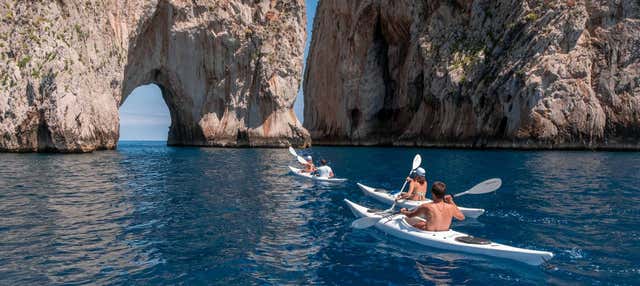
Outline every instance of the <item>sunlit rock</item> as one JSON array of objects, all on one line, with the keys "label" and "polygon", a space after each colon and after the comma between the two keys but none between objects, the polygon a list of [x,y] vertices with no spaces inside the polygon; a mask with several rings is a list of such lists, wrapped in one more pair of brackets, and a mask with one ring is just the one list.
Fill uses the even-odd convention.
[{"label": "sunlit rock", "polygon": [[306,20],[303,0],[279,1],[250,1],[228,0],[193,1],[146,0],[78,1],[68,0],[46,1],[0,1],[0,113],[0,151],[42,151],[81,152],[116,148],[119,130],[118,108],[133,89],[141,85],[154,83],[160,86],[172,118],[168,141],[173,145],[226,146],[307,146],[310,141],[308,133],[301,125],[292,110],[301,77]]},{"label": "sunlit rock", "polygon": [[633,0],[605,1],[520,1],[322,0],[318,6],[305,80],[305,126],[310,132],[315,144],[378,144],[468,147],[562,148],[640,148],[640,2]]}]

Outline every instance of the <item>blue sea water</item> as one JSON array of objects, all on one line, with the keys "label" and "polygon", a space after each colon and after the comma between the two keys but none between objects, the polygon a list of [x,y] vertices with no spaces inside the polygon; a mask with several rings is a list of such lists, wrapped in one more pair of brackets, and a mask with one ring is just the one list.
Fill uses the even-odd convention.
[{"label": "blue sea water", "polygon": [[[300,152],[327,159],[338,176],[349,178],[350,182],[340,185],[315,184],[287,174],[286,165],[296,163],[285,149],[260,149],[172,148],[161,142],[121,142],[118,150],[76,155],[40,154],[0,154],[0,285],[119,285],[283,285],[287,284],[354,285],[541,285],[640,285],[640,153],[532,151],[484,151],[436,149],[317,147]],[[546,265],[535,267],[516,262],[426,248],[387,235],[375,229],[355,230],[348,226],[355,219],[343,202],[344,198],[379,208],[386,208],[364,196],[355,185],[355,181],[389,189],[400,188],[415,153],[420,153],[430,181],[439,180],[446,182],[451,192],[460,192],[485,179],[500,176],[504,186],[495,194],[461,197],[456,201],[462,206],[485,208],[488,212],[478,219],[455,223],[454,229],[510,245],[554,252],[556,256]]]}]

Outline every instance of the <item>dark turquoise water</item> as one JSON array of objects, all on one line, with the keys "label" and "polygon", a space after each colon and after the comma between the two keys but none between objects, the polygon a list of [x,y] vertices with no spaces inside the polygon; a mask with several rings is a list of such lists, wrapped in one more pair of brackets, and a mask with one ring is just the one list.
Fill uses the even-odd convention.
[{"label": "dark turquoise water", "polygon": [[[566,284],[575,285],[640,285],[640,153],[477,151],[390,148],[342,148],[318,147],[304,152],[329,159],[337,175],[352,180],[344,185],[329,186],[300,181],[287,173],[286,165],[294,162],[285,149],[227,149],[171,148],[160,142],[123,142],[118,150],[79,155],[29,154],[0,154],[0,285],[93,284],[171,285],[175,284],[264,285],[274,284],[379,285],[453,284],[484,285]],[[348,227],[354,217],[341,201],[346,198],[380,208],[385,207],[366,198],[355,186],[356,181],[391,189],[400,187],[416,151],[421,154],[430,181],[444,180],[452,192],[461,191],[487,178],[503,178],[503,187],[496,194],[460,197],[457,201],[462,206],[487,208],[487,214],[475,220],[455,224],[455,229],[515,246],[552,251],[557,255],[549,265],[537,267],[491,258],[477,257],[420,247],[386,235],[375,229],[355,230]]]}]

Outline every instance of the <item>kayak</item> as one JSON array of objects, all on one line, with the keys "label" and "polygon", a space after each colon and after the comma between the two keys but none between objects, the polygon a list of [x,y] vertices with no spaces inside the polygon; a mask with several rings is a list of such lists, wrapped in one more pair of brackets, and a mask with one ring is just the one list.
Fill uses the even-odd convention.
[{"label": "kayak", "polygon": [[[384,190],[378,189],[364,185],[360,183],[357,183],[358,187],[365,193],[365,195],[369,196],[384,204],[392,205],[395,199],[395,196],[389,193]],[[412,209],[417,207],[422,204],[432,202],[432,201],[428,199],[423,201],[403,200],[398,200],[397,205],[402,208]],[[459,207],[462,213],[467,217],[472,218],[476,218],[482,215],[485,211],[484,209]]]},{"label": "kayak", "polygon": [[320,177],[307,173],[303,173],[301,169],[289,166],[288,167],[293,174],[302,177],[316,181],[325,182],[337,183],[341,183],[347,181],[347,179],[343,178],[334,178]]},{"label": "kayak", "polygon": [[[414,242],[424,246],[453,251],[509,259],[519,261],[531,265],[539,265],[546,262],[554,256],[551,252],[532,250],[514,247],[493,242],[483,239],[470,236],[466,234],[452,230],[436,232],[424,231],[414,227],[407,222],[407,217],[401,214],[397,214],[387,218],[383,218],[374,225],[378,229],[396,237]],[[345,199],[344,200],[356,217],[382,217],[372,210]],[[418,218],[409,218],[415,220]]]}]

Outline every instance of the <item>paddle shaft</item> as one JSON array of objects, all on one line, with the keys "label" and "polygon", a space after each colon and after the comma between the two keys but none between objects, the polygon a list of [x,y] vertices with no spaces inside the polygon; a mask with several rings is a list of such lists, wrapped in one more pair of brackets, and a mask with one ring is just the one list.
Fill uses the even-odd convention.
[{"label": "paddle shaft", "polygon": [[[384,212],[386,212],[390,211],[394,209],[397,203],[397,199],[399,198],[403,191],[406,186],[406,185],[408,181],[406,179],[400,191],[394,200],[394,202],[391,207],[387,210]],[[412,169],[409,174],[409,176],[413,173],[413,169]]]}]

